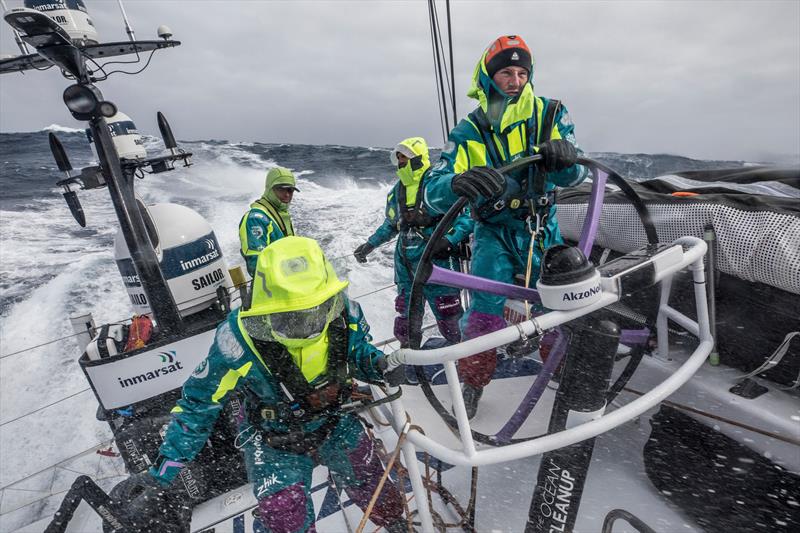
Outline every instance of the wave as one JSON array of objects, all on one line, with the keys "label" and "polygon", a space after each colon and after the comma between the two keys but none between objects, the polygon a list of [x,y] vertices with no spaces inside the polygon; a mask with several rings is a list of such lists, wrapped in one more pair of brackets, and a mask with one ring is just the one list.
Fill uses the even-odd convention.
[{"label": "wave", "polygon": [[70,133],[83,133],[85,130],[85,128],[73,128],[64,126],[57,124],[52,124],[48,126],[37,131],[42,132]]}]

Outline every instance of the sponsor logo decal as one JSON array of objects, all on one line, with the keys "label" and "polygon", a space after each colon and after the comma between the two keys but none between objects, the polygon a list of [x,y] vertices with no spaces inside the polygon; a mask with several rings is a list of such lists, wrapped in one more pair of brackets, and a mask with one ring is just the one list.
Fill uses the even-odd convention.
[{"label": "sponsor logo decal", "polygon": [[601,292],[600,284],[585,291],[575,293],[571,291],[564,293],[561,301],[576,301],[589,298]]},{"label": "sponsor logo decal", "polygon": [[543,493],[543,501],[539,509],[540,515],[538,519],[541,525],[548,518],[551,522],[548,533],[564,533],[569,510],[572,500],[575,479],[568,470],[563,469],[551,460],[547,470],[548,474],[544,482]]},{"label": "sponsor logo decal", "polygon": [[208,359],[204,359],[194,370],[192,376],[201,379],[207,377],[209,369],[208,364]]},{"label": "sponsor logo decal", "polygon": [[96,509],[98,514],[114,528],[114,530],[122,530],[123,528],[122,524],[119,521],[111,512],[106,506],[102,505]]},{"label": "sponsor logo decal", "polygon": [[254,437],[253,441],[254,451],[253,456],[255,465],[264,465],[263,456],[264,452],[262,448],[263,438],[261,432],[257,431]]},{"label": "sponsor logo decal", "polygon": [[274,472],[273,474],[265,479],[260,485],[258,489],[257,497],[260,497],[268,491],[270,487],[279,482],[277,476]]},{"label": "sponsor logo decal", "polygon": [[237,492],[226,497],[223,503],[224,507],[227,507],[238,504],[242,500],[243,496],[242,492]]},{"label": "sponsor logo decal", "polygon": [[199,290],[206,287],[216,284],[224,279],[224,274],[221,268],[215,270],[212,272],[201,276],[192,280],[192,285],[195,291]]},{"label": "sponsor logo decal", "polygon": [[147,371],[141,373],[137,375],[126,377],[117,377],[119,383],[122,389],[134,385],[146,382],[183,369],[182,363],[176,359],[176,350],[161,352],[157,354],[163,366]]},{"label": "sponsor logo decal", "polygon": [[179,262],[181,270],[185,272],[186,271],[211,262],[219,257],[220,255],[219,251],[214,247],[211,251],[203,255],[190,260],[184,261]]},{"label": "sponsor logo decal", "polygon": [[200,496],[200,491],[196,480],[189,469],[185,468],[178,474],[181,479],[187,492],[191,498],[196,498]]}]

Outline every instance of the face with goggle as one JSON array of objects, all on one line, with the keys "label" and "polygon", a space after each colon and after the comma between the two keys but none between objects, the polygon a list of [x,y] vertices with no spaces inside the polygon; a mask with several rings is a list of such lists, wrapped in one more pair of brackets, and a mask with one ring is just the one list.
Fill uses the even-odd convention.
[{"label": "face with goggle", "polygon": [[407,157],[406,155],[400,152],[395,152],[395,156],[397,160],[397,165],[398,169],[402,169],[410,162],[412,172],[422,167],[422,156],[418,155],[412,158]]},{"label": "face with goggle", "polygon": [[314,340],[322,334],[327,326],[336,316],[342,312],[343,304],[341,296],[337,294],[319,305],[308,309],[254,316],[242,318],[242,323],[250,336],[259,340],[268,341],[277,341],[285,344],[294,341],[301,341]]}]

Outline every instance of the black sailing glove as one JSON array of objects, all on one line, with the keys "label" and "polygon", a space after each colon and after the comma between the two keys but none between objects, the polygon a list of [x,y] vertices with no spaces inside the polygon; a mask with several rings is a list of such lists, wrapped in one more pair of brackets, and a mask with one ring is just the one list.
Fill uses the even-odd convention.
[{"label": "black sailing glove", "polygon": [[547,172],[559,171],[570,167],[576,164],[578,155],[575,146],[567,140],[561,139],[556,139],[544,142],[538,146],[539,152],[543,157],[543,169]]},{"label": "black sailing glove", "polygon": [[479,195],[487,200],[491,200],[500,196],[504,192],[506,183],[505,176],[493,168],[482,166],[478,166],[470,169],[454,176],[451,183],[451,187],[454,193],[459,196],[466,197],[472,204],[476,201]]},{"label": "black sailing glove", "polygon": [[434,243],[432,252],[433,258],[438,259],[446,259],[450,257],[456,253],[456,247],[445,237],[443,237],[435,243]]},{"label": "black sailing glove", "polygon": [[377,360],[377,365],[381,372],[385,383],[391,387],[396,387],[406,383],[405,370],[405,366],[400,362],[397,351],[381,357]]},{"label": "black sailing glove", "polygon": [[367,242],[356,248],[353,254],[359,263],[367,263],[367,255],[371,253],[374,249],[376,248]]}]

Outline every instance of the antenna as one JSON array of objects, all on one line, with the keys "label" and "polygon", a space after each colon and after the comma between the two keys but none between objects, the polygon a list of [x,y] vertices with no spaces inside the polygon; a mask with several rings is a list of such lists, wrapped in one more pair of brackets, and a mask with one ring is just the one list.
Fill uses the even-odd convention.
[{"label": "antenna", "polygon": [[[22,40],[19,33],[16,29],[12,29],[16,43],[23,55],[29,55],[30,51],[28,50],[27,46]],[[8,11],[7,4],[6,6],[5,0],[0,0],[0,4],[2,7],[4,13]]]},{"label": "antenna", "polygon": [[117,0],[120,8],[125,25],[125,29],[130,41],[135,43],[135,35],[133,30],[129,22],[123,5],[122,0]]}]

